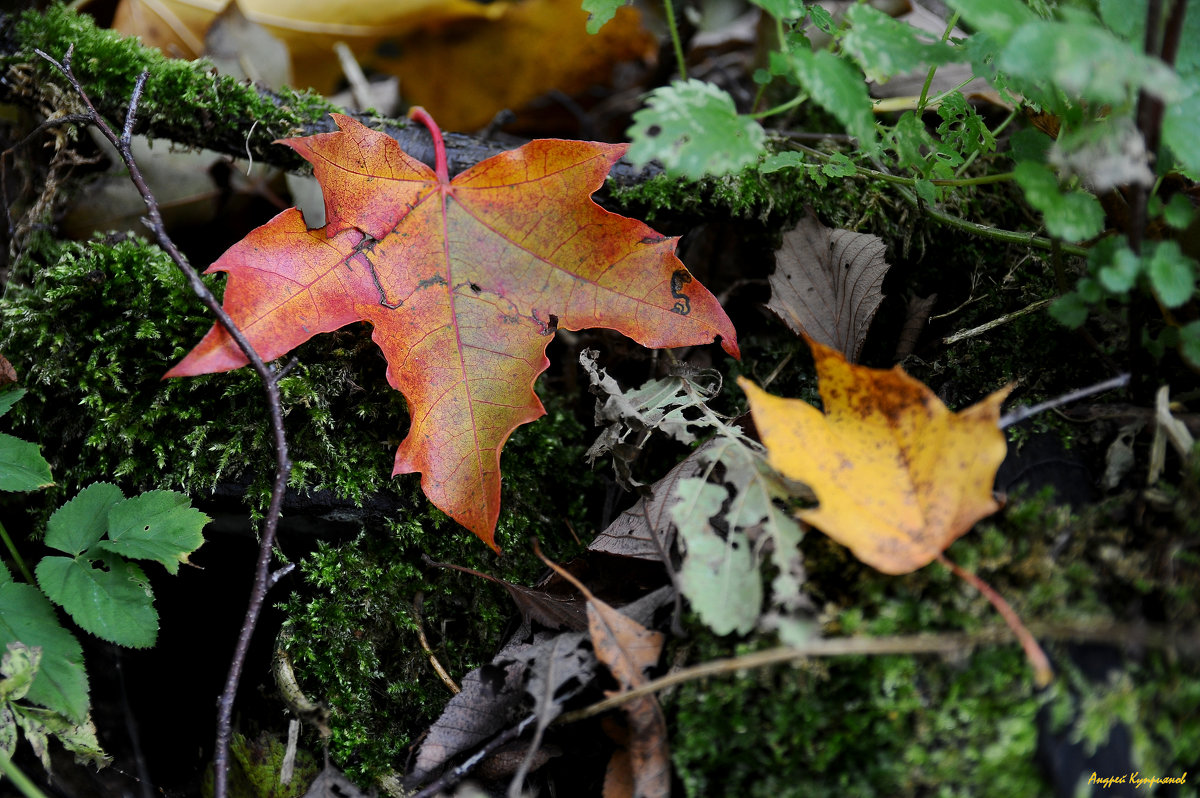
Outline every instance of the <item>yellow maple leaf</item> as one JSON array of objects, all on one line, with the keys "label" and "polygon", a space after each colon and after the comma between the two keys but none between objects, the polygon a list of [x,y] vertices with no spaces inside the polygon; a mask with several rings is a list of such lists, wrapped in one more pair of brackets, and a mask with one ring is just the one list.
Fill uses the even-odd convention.
[{"label": "yellow maple leaf", "polygon": [[773,396],[742,377],[738,381],[750,400],[751,410],[771,466],[789,479],[809,485],[817,497],[818,507],[797,511],[797,517],[849,548],[862,561],[886,574],[904,574],[926,566],[976,522],[1001,508],[992,493],[993,478],[1006,452],[1006,441],[998,426],[999,408],[1012,388],[1003,388],[973,406],[957,413],[950,412],[928,387],[896,368],[887,371],[848,364],[840,352],[808,339],[816,365],[825,413],[802,401]]}]

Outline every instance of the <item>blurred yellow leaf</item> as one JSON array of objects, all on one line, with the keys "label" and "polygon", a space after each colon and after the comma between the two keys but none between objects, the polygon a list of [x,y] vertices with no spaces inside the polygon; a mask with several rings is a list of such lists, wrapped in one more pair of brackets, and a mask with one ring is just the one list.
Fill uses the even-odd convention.
[{"label": "blurred yellow leaf", "polygon": [[[657,41],[642,25],[638,11],[623,7],[597,35],[586,34],[587,14],[576,0],[512,0],[485,4],[471,0],[400,0],[384,3],[365,3],[348,0],[237,0],[246,19],[262,25],[289,46],[296,85],[330,95],[344,78],[333,44],[345,41],[363,66],[398,76],[404,102],[425,107],[446,129],[469,130],[487,125],[501,109],[517,110],[550,90],[572,95],[608,82],[613,66],[623,61],[651,59],[657,51]],[[205,32],[230,0],[122,0],[112,27],[176,57],[195,58],[202,54]]]},{"label": "blurred yellow leaf", "polygon": [[796,516],[852,550],[860,560],[888,575],[907,573],[927,565],[976,522],[1000,508],[991,491],[995,474],[1006,453],[1006,441],[998,426],[999,408],[1011,389],[1003,388],[968,409],[953,414],[926,386],[897,368],[882,371],[848,364],[840,352],[809,340],[815,362],[825,414],[803,401],[772,396],[744,378],[740,378],[771,465],[785,477],[809,485],[818,499],[818,507],[798,511]]}]

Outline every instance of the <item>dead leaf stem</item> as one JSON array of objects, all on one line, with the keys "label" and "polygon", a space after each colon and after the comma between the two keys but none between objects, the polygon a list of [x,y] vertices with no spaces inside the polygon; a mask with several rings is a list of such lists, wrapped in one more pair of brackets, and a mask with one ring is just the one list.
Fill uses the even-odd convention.
[{"label": "dead leaf stem", "polygon": [[461,692],[461,688],[454,680],[437,658],[428,642],[424,629],[422,619],[422,611],[424,595],[422,591],[415,595],[413,606],[414,614],[414,620],[421,648],[429,660],[431,665],[443,683],[450,689],[452,693],[457,694]]},{"label": "dead leaf stem", "polygon": [[114,131],[93,104],[72,70],[73,44],[60,62],[37,48],[34,52],[60,71],[87,108],[87,118],[117,150],[147,208],[146,224],[158,244],[169,256],[186,278],[193,291],[235,341],[263,382],[276,457],[276,471],[268,510],[265,516],[253,587],[224,688],[218,703],[219,708],[214,756],[214,798],[226,798],[227,788],[233,705],[249,646],[269,588],[277,581],[282,572],[272,573],[270,569],[283,499],[291,466],[282,418],[282,410],[278,381],[280,374],[264,362],[166,232],[158,204],[132,154],[130,144],[140,99],[149,75],[147,70],[140,74],[131,95],[120,136]]}]

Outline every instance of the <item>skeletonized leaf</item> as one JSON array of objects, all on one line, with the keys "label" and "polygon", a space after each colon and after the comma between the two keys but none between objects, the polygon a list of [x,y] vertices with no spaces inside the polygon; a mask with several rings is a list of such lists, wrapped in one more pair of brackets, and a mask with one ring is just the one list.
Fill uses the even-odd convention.
[{"label": "skeletonized leaf", "polygon": [[810,213],[784,236],[782,246],[776,253],[776,269],[769,279],[773,294],[767,305],[796,333],[803,333],[820,343],[839,349],[850,360],[856,359],[872,320],[883,298],[881,286],[890,265],[884,260],[885,246],[877,236],[845,230],[827,228]]}]

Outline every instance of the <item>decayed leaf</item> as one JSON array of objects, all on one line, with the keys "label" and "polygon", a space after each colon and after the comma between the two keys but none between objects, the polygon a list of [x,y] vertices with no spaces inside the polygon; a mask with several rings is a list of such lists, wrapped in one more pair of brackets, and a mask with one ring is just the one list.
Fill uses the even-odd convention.
[{"label": "decayed leaf", "polygon": [[[707,343],[719,336],[730,355],[738,354],[734,329],[713,295],[697,283],[674,255],[675,239],[661,236],[642,223],[606,212],[589,199],[625,149],[624,145],[542,140],[488,159],[450,181],[438,133],[436,172],[402,152],[394,139],[335,114],[342,131],[283,142],[312,162],[325,191],[327,226],[308,231],[299,210],[287,210],[231,248],[207,270],[230,273],[223,304],[262,357],[273,360],[313,336],[358,321],[369,321],[389,364],[388,379],[408,400],[413,422],[396,455],[394,474],[422,472],[422,488],[435,504],[492,546],[500,499],[499,452],[513,430],[545,413],[531,386],[548,364],[544,351],[556,328],[611,327],[652,348]],[[216,326],[167,376],[195,375],[241,367],[247,360],[223,328]]]},{"label": "decayed leaf", "polygon": [[824,414],[802,401],[777,397],[740,378],[772,466],[788,478],[811,486],[819,503],[816,508],[799,510],[795,515],[849,548],[862,561],[889,575],[907,573],[925,566],[979,520],[1000,508],[992,493],[993,478],[1006,452],[1005,439],[998,426],[999,408],[1011,389],[1006,387],[960,413],[951,413],[927,387],[905,374],[899,367],[886,371],[853,366],[837,351],[810,340],[825,408]]},{"label": "decayed leaf", "polygon": [[[587,588],[564,569],[543,558],[559,575],[571,582],[588,598],[589,631],[596,658],[606,665],[622,689],[608,692],[610,696],[646,683],[648,671],[656,666],[661,654],[664,638],[662,633],[648,629],[630,614],[622,613],[594,596]],[[627,748],[634,786],[633,794],[642,798],[668,796],[670,792],[670,769],[665,719],[655,696],[647,695],[624,704],[622,708],[628,721],[630,734]],[[638,604],[644,604],[668,589],[664,588],[639,600]]]},{"label": "decayed leaf", "polygon": [[883,298],[881,285],[890,266],[884,261],[885,246],[877,236],[844,230],[826,228],[811,213],[784,236],[782,246],[776,253],[776,269],[769,279],[773,294],[767,305],[795,332],[805,334],[818,342],[838,349],[850,360],[856,359],[865,339],[868,328]]}]

